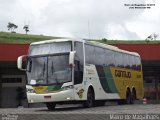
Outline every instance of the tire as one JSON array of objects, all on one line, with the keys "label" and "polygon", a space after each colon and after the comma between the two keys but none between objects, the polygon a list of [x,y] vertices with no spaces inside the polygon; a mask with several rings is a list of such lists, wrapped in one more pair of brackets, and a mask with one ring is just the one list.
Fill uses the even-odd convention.
[{"label": "tire", "polygon": [[49,111],[50,110],[54,110],[56,105],[56,104],[52,102],[48,102],[47,104],[46,102],[46,105]]},{"label": "tire", "polygon": [[131,104],[131,95],[130,90],[127,90],[126,95],[126,101],[125,99],[126,104]]},{"label": "tire", "polygon": [[135,104],[134,103],[136,99],[136,91],[134,90],[132,90],[131,100],[131,104]]},{"label": "tire", "polygon": [[90,88],[89,87],[87,95],[87,99],[83,104],[83,106],[89,108],[94,106],[94,102],[95,100],[94,95],[94,91]]}]

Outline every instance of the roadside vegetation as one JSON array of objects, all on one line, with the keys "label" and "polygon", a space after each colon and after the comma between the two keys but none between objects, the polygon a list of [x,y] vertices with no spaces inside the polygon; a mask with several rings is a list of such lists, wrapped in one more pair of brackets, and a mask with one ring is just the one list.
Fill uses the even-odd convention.
[{"label": "roadside vegetation", "polygon": [[[7,44],[31,44],[29,43],[45,40],[58,39],[65,38],[63,37],[55,37],[51,36],[37,35],[26,34],[14,33],[4,32],[0,32],[0,44],[6,43]],[[84,39],[87,40],[91,41],[100,42],[106,44],[160,44],[160,40],[111,40],[103,39],[99,40],[91,39]]]},{"label": "roadside vegetation", "polygon": [[0,32],[0,44],[4,43],[13,44],[29,44],[33,42],[45,40],[47,40],[61,38],[63,37],[54,37],[50,36],[38,35],[22,34],[16,33],[2,32]]},{"label": "roadside vegetation", "polygon": [[101,42],[99,43],[110,44],[160,44],[160,40],[151,40],[153,41],[149,40],[109,40],[105,41],[101,40],[91,40],[89,41]]}]

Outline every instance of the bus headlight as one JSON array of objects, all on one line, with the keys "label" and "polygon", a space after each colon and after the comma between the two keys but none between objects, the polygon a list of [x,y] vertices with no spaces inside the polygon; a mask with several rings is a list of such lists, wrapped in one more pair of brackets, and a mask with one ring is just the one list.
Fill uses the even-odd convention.
[{"label": "bus headlight", "polygon": [[65,86],[60,89],[62,90],[66,90],[73,89],[73,85],[68,85],[70,86]]},{"label": "bus headlight", "polygon": [[26,91],[27,89],[27,93],[34,93],[36,92],[32,89],[28,89],[27,87]]}]

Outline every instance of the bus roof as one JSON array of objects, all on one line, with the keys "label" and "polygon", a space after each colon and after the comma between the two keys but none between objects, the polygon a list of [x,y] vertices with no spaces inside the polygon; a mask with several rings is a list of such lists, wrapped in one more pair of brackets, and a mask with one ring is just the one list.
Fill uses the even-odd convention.
[{"label": "bus roof", "polygon": [[85,44],[86,41],[82,39],[80,39],[74,38],[76,39],[71,38],[67,38],[65,39],[54,39],[42,41],[36,42],[31,43],[30,45],[33,45],[44,44],[56,42],[61,42],[74,41],[84,42]]},{"label": "bus roof", "polygon": [[88,41],[86,42],[95,46],[101,47],[111,50],[124,53],[129,54],[136,56],[137,56],[141,57],[140,56],[138,53],[134,52],[132,52],[120,49],[118,47],[110,45],[97,42],[93,41],[88,42]]},{"label": "bus roof", "polygon": [[67,38],[65,39],[55,39],[42,41],[31,43],[31,45],[45,44],[50,43],[56,42],[60,42],[75,41],[84,42],[85,43],[96,46],[108,49],[115,51],[124,53],[129,54],[136,56],[141,56],[139,54],[135,52],[131,52],[124,50],[118,48],[118,47],[110,45],[97,42],[93,41],[88,41],[81,39],[76,39],[78,38],[75,39],[71,38],[73,39]]}]

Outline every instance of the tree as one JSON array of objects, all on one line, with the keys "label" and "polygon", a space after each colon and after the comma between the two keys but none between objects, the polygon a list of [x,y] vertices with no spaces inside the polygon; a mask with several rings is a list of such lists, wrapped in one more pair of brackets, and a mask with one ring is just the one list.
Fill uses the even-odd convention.
[{"label": "tree", "polygon": [[146,43],[148,44],[150,42],[149,39],[145,39]]},{"label": "tree", "polygon": [[13,31],[19,27],[13,23],[9,22],[7,26],[8,30],[10,30],[12,34],[13,33],[16,31]]},{"label": "tree", "polygon": [[29,25],[24,25],[23,29],[25,30],[26,34],[29,32]]},{"label": "tree", "polygon": [[13,27],[12,23],[9,22],[7,26],[8,30],[11,30],[12,33],[12,25]]},{"label": "tree", "polygon": [[148,40],[153,40],[153,39],[152,35],[150,35],[145,39]]},{"label": "tree", "polygon": [[145,39],[148,40],[156,40],[158,36],[159,35],[154,33],[150,35]]},{"label": "tree", "polygon": [[156,40],[158,36],[159,35],[154,33],[153,35],[153,39]]},{"label": "tree", "polygon": [[106,43],[107,43],[107,39],[106,38],[102,38],[102,41]]}]

